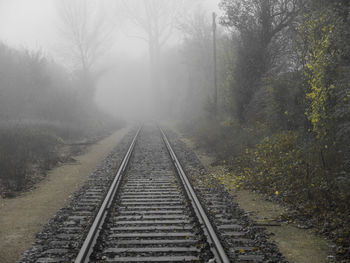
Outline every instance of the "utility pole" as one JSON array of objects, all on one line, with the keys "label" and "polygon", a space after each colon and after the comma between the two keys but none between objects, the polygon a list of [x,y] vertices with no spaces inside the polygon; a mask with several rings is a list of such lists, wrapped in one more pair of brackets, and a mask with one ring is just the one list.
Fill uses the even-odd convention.
[{"label": "utility pole", "polygon": [[212,14],[213,20],[212,24],[213,34],[213,54],[214,72],[214,110],[215,116],[217,113],[217,70],[216,51],[216,14],[214,11]]}]

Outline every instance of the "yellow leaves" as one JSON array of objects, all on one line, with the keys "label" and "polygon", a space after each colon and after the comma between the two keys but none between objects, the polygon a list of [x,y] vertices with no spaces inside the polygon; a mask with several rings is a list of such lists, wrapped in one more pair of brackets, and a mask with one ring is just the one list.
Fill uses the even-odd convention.
[{"label": "yellow leaves", "polygon": [[311,121],[314,125],[315,124],[319,122],[319,118],[317,116],[313,116],[311,119]]},{"label": "yellow leaves", "polygon": [[330,17],[325,14],[318,18],[310,17],[303,25],[305,40],[309,47],[309,52],[307,55],[307,61],[305,67],[305,74],[308,80],[309,87],[309,91],[306,95],[306,99],[310,102],[309,106],[306,112],[306,115],[313,125],[313,129],[321,139],[323,131],[327,125],[328,110],[327,106],[332,96],[332,91],[336,88],[332,83],[330,86],[331,81],[329,77],[329,70],[336,58],[337,49],[333,42],[333,37],[332,33],[335,26],[329,19]]},{"label": "yellow leaves", "polygon": [[258,144],[251,148],[244,149],[244,153],[235,160],[234,172],[229,172],[220,179],[224,181],[225,187],[232,189],[238,189],[247,184],[251,185],[255,185],[259,188],[262,186],[266,186],[271,192],[269,193],[279,196],[282,189],[275,190],[279,188],[276,183],[280,180],[295,173],[300,171],[300,162],[296,161],[296,157],[300,154],[300,150],[295,148],[298,143],[298,133],[290,131],[284,131],[265,138],[260,144]]},{"label": "yellow leaves", "polygon": [[[217,179],[221,185],[222,184],[228,191],[231,191],[239,189],[243,186],[245,178],[245,176],[243,175],[236,175],[235,173],[229,172],[228,173],[227,168],[224,167],[218,171],[214,172],[216,173],[212,173],[209,175]],[[237,167],[237,169],[241,169],[239,168]]]}]

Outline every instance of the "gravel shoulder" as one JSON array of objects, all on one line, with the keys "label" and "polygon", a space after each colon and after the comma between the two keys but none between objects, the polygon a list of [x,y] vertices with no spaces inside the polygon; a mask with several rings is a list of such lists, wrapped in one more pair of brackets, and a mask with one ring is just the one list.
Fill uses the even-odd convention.
[{"label": "gravel shoulder", "polygon": [[[322,263],[329,262],[327,256],[329,255],[331,243],[313,233],[311,229],[299,229],[292,224],[288,225],[282,223],[280,226],[267,226],[266,228],[270,241],[276,244],[281,253],[282,253],[289,262],[300,263]],[[244,190],[238,190],[226,189],[237,203],[254,221],[262,225],[274,225],[276,221],[283,212],[285,208],[276,203],[267,200],[263,195],[257,194]],[[196,147],[192,141],[181,134],[173,125],[171,129],[176,132],[181,140],[190,148],[195,152],[197,156],[208,172],[210,174],[216,174],[225,171],[225,168],[220,166],[212,166],[213,160],[209,154],[205,153]]]},{"label": "gravel shoulder", "polygon": [[42,181],[31,191],[12,199],[0,199],[0,262],[5,263],[16,262],[24,251],[30,247],[35,238],[35,234],[40,231],[47,222],[57,211],[68,203],[73,193],[82,186],[87,179],[89,174],[94,171],[99,162],[101,162],[130,129],[124,128],[117,131],[108,137],[93,145],[89,146],[83,154],[75,157],[76,162],[62,165],[51,170],[46,178]]}]

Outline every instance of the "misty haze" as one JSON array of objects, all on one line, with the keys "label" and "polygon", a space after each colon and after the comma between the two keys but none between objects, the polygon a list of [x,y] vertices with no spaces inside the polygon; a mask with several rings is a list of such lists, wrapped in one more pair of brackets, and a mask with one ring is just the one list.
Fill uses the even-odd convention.
[{"label": "misty haze", "polygon": [[121,262],[241,262],[350,263],[350,2],[346,0],[0,0],[0,263]]}]

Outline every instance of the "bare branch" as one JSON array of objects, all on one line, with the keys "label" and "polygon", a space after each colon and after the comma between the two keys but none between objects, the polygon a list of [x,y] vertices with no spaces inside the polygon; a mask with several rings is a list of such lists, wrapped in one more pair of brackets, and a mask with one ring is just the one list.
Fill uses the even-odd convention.
[{"label": "bare branch", "polygon": [[106,25],[105,19],[102,15],[99,8],[100,8],[98,1],[94,0],[63,0],[59,2],[59,13],[61,21],[61,25],[60,30],[65,40],[65,45],[68,49],[66,53],[75,68],[83,72],[90,72],[96,65],[98,61],[106,52],[106,46],[109,42],[111,34],[112,28],[108,29]]}]

